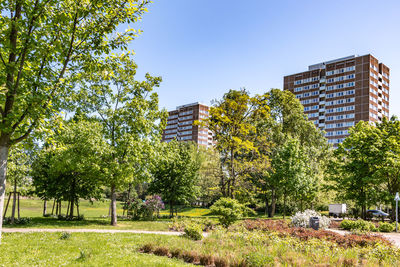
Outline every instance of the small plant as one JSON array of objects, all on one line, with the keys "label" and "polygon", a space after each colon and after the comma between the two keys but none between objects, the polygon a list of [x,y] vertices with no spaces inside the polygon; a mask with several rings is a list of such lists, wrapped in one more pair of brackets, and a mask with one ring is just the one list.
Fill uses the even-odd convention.
[{"label": "small plant", "polygon": [[381,232],[393,232],[395,230],[395,226],[393,224],[382,222],[384,223],[380,223],[378,229]]},{"label": "small plant", "polygon": [[197,224],[193,223],[187,225],[184,230],[185,234],[185,236],[193,240],[201,240],[203,237],[203,231],[201,226]]},{"label": "small plant", "polygon": [[223,258],[217,257],[219,258],[215,258],[214,261],[214,263],[215,267],[228,267],[229,265],[227,260]]},{"label": "small plant", "polygon": [[190,263],[194,263],[199,261],[199,256],[197,252],[193,251],[186,251],[182,253],[182,258],[185,262]]},{"label": "small plant", "polygon": [[169,254],[169,249],[165,247],[159,247],[154,250],[154,254],[158,256],[168,256]]},{"label": "small plant", "polygon": [[245,215],[251,214],[255,214],[255,212],[244,205],[239,203],[237,200],[228,198],[220,198],[212,207],[211,205],[211,210],[214,214],[219,215],[219,220],[222,225],[227,228],[228,227],[236,221],[240,219]]},{"label": "small plant", "polygon": [[154,246],[151,244],[145,244],[145,245],[141,247],[140,251],[144,253],[152,253],[154,249]]},{"label": "small plant", "polygon": [[71,233],[67,232],[62,232],[60,238],[58,239],[65,240],[70,239],[71,235]]},{"label": "small plant", "polygon": [[178,249],[175,249],[171,250],[171,257],[174,258],[181,258],[182,256],[182,250],[177,248]]},{"label": "small plant", "polygon": [[78,258],[76,259],[79,261],[84,261],[92,255],[90,253],[83,250],[80,250],[80,254]]},{"label": "small plant", "polygon": [[309,228],[310,227],[309,222],[311,217],[318,217],[319,219],[319,224],[320,228],[324,229],[328,228],[330,224],[330,220],[329,218],[325,216],[321,216],[321,214],[313,210],[306,210],[303,212],[298,212],[291,218],[292,222],[293,225],[297,227]]},{"label": "small plant", "polygon": [[200,264],[205,266],[209,266],[214,264],[214,257],[211,255],[201,255],[199,261],[200,259]]}]

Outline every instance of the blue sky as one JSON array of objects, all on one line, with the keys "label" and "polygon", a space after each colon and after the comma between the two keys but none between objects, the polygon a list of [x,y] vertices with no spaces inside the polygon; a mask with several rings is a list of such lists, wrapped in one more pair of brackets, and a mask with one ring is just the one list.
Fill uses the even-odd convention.
[{"label": "blue sky", "polygon": [[283,88],[283,75],[305,71],[309,65],[355,54],[362,55],[370,53],[391,69],[390,115],[400,115],[400,1],[396,0],[373,1],[369,0],[339,0],[331,1],[309,0],[281,0],[277,1],[261,0],[154,0],[141,22],[133,27],[142,29],[143,33],[129,47],[135,51],[135,58],[139,68],[139,77],[147,72],[164,78],[159,90],[160,106],[170,110],[179,105],[195,102],[210,104],[211,100],[221,98],[224,93],[231,89],[247,88],[253,94],[266,92],[271,88]]}]

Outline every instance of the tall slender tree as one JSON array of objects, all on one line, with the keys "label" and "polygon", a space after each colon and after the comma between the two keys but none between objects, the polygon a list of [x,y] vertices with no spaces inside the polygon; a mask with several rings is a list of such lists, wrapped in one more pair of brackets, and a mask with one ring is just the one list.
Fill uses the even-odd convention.
[{"label": "tall slender tree", "polygon": [[137,34],[136,30],[130,29],[122,33],[117,33],[117,25],[136,22],[145,11],[149,1],[135,0],[128,1],[122,0],[77,1],[65,0],[2,0],[0,4],[0,131],[0,235],[1,233],[3,204],[6,184],[7,159],[10,147],[28,137],[32,132],[45,126],[46,121],[60,110],[63,105],[69,99],[71,87],[76,78],[76,74],[81,72],[98,59],[109,53],[126,49],[128,44]]},{"label": "tall slender tree", "polygon": [[117,217],[116,198],[117,190],[131,183],[135,184],[150,179],[150,164],[157,145],[161,139],[161,132],[164,127],[167,114],[165,110],[159,110],[157,93],[152,90],[160,85],[161,78],[146,74],[146,80],[142,81],[135,80],[137,66],[131,58],[131,53],[119,55],[112,55],[107,57],[97,65],[93,65],[80,79],[82,83],[77,87],[76,98],[80,110],[88,113],[101,123],[103,127],[103,135],[108,145],[107,151],[102,158],[105,184],[111,188],[111,225],[117,225]]}]

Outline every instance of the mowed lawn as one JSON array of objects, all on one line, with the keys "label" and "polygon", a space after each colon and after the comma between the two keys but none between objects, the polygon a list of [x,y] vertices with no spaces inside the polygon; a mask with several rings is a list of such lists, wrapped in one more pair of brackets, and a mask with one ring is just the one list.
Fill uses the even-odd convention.
[{"label": "mowed lawn", "polygon": [[137,249],[144,244],[150,242],[154,242],[161,245],[169,245],[179,243],[183,244],[191,241],[181,237],[120,233],[114,234],[82,233],[72,233],[70,237],[66,239],[62,239],[62,233],[4,233],[0,247],[0,266],[60,266],[64,265],[69,266],[190,266],[182,261],[153,255],[139,253]]},{"label": "mowed lawn", "polygon": [[[141,230],[156,231],[168,231],[169,219],[162,219],[155,221],[134,221],[127,219],[118,218],[118,226],[115,227],[110,225],[110,218],[107,217],[109,210],[109,201],[97,201],[92,203],[86,200],[80,200],[80,214],[83,214],[85,219],[81,221],[65,221],[50,217],[43,217],[43,201],[39,199],[20,199],[20,207],[21,217],[30,217],[32,222],[22,225],[6,225],[3,227],[34,228],[76,228],[99,229]],[[201,217],[209,215],[209,210],[201,208],[182,208],[178,213],[179,216]],[[117,215],[123,215],[122,203],[118,203],[117,208]],[[67,202],[62,202],[62,214],[66,214]],[[52,208],[52,202],[48,202],[47,212],[51,214]],[[169,210],[163,210],[160,215],[169,215]],[[6,216],[10,216],[11,212],[11,201]]]}]

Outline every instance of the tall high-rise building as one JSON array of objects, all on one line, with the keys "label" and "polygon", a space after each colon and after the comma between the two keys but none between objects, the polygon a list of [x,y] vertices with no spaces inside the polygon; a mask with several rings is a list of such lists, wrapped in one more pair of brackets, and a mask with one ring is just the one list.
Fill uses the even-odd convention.
[{"label": "tall high-rise building", "polygon": [[194,121],[198,120],[199,121],[203,120],[209,117],[209,106],[199,103],[192,103],[190,104],[184,105],[176,107],[176,110],[170,111],[169,112],[166,129],[163,132],[162,141],[169,142],[174,139],[181,141],[193,141],[199,145],[209,147],[214,144],[213,139],[212,132],[206,128],[195,125],[193,125]]},{"label": "tall high-rise building", "polygon": [[369,54],[362,56],[358,56],[354,55],[325,62],[309,66],[307,71],[287,76],[284,77],[284,89],[293,92],[301,102],[304,107],[304,111],[308,118],[314,122],[316,126],[325,131],[328,142],[336,146],[337,144],[342,142],[348,135],[348,128],[356,124],[360,121],[367,121],[375,123],[379,122],[385,117],[389,117],[389,77],[390,71],[388,67]]}]

